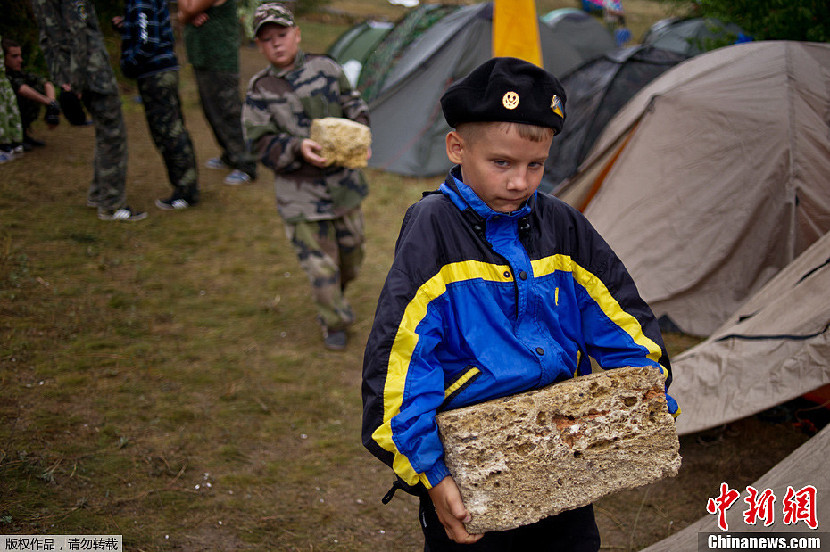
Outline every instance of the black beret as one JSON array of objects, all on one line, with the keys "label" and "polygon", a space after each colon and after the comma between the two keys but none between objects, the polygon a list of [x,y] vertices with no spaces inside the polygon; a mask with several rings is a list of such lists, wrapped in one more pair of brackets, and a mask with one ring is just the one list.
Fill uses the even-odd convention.
[{"label": "black beret", "polygon": [[497,121],[524,123],[551,128],[558,134],[564,122],[566,94],[559,81],[552,74],[533,64],[516,58],[506,57],[497,57],[484,62],[465,77],[451,85],[440,99],[446,122],[453,128],[464,122]]}]

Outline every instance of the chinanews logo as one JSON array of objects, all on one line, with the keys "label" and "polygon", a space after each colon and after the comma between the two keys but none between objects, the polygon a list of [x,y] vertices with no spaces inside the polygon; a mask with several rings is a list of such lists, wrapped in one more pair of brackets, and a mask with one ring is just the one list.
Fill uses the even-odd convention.
[{"label": "chinanews logo", "polygon": [[[818,500],[816,487],[809,484],[798,490],[788,485],[778,507],[778,498],[772,489],[759,490],[748,485],[742,501],[747,505],[742,514],[743,525],[730,528],[726,512],[738,503],[742,495],[738,490],[730,489],[727,483],[721,483],[719,495],[708,499],[706,509],[708,513],[717,517],[717,526],[720,532],[702,532],[698,534],[698,551],[739,549],[744,550],[768,550],[773,549],[830,551],[830,533],[818,532],[819,526],[817,514]],[[783,531],[775,531],[773,525],[777,522],[786,526]],[[796,531],[799,527],[805,530]]]}]

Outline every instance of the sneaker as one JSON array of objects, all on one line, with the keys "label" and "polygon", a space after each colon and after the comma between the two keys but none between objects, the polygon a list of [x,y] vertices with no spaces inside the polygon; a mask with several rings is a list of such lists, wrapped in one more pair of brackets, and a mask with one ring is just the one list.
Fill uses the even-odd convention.
[{"label": "sneaker", "polygon": [[147,216],[147,212],[139,212],[133,211],[129,206],[112,211],[106,210],[99,208],[98,214],[98,218],[102,220],[113,221],[136,221],[145,219]]},{"label": "sneaker", "polygon": [[164,200],[160,199],[156,199],[155,204],[159,209],[164,210],[183,210],[188,208],[193,205],[186,200],[181,198],[175,199],[171,198]]},{"label": "sneaker", "polygon": [[0,163],[4,163],[15,159],[15,155],[10,152],[2,151],[0,151]]},{"label": "sneaker", "polygon": [[206,168],[213,169],[226,169],[230,168],[219,158],[210,158],[205,164]]},{"label": "sneaker", "polygon": [[199,202],[191,195],[189,198],[187,194],[181,194],[178,189],[167,199],[156,199],[155,204],[160,210],[183,210],[191,207],[197,204]]},{"label": "sneaker", "polygon": [[329,330],[324,327],[323,330],[324,345],[326,349],[338,351],[342,351],[346,348],[347,340],[347,336],[345,330]]},{"label": "sneaker", "polygon": [[247,183],[251,181],[251,177],[246,173],[240,170],[235,169],[224,179],[224,183],[228,185],[239,185]]}]

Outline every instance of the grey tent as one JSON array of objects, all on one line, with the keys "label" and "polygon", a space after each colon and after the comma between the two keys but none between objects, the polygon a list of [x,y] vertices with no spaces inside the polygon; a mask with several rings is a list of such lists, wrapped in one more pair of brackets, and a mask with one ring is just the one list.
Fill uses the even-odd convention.
[{"label": "grey tent", "polygon": [[563,129],[553,142],[549,157],[545,164],[545,176],[541,190],[545,192],[555,191],[563,181],[575,173],[580,163],[584,161],[593,144],[607,123],[629,99],[653,79],[685,59],[684,55],[648,46],[634,46],[628,48],[616,49],[584,63],[561,79],[567,94],[567,119]]},{"label": "grey tent", "polygon": [[[801,517],[794,523],[786,523],[783,514],[783,505],[789,486],[795,494],[810,486],[816,488],[815,514],[819,532],[830,525],[830,508],[826,503],[826,497],[830,495],[830,472],[827,468],[827,459],[830,454],[830,425],[823,429],[750,486],[762,493],[769,488],[777,499],[774,504],[775,520],[770,526],[761,521],[751,526],[742,518],[748,507],[744,501],[749,496],[745,488],[730,486],[742,496],[725,512],[725,522],[730,533],[721,531],[717,525],[717,515],[707,515],[676,533],[646,548],[643,552],[699,552],[699,536],[704,533],[714,533],[723,536],[738,536],[734,532],[751,533],[756,537],[763,537],[771,532],[780,533],[800,533],[798,537],[826,537],[827,532],[815,534]],[[804,545],[791,548],[804,550],[816,547],[803,540]],[[712,489],[712,497],[717,496],[719,489]],[[781,548],[789,548],[789,538],[785,536],[787,547]],[[822,543],[822,549],[826,549],[826,544]]]},{"label": "grey tent", "polygon": [[[383,89],[369,103],[372,121],[372,154],[370,166],[409,176],[433,176],[445,173],[450,166],[445,153],[444,137],[449,130],[442,116],[439,99],[448,86],[492,56],[492,3],[484,3],[461,7],[434,24],[410,44],[386,75]],[[557,37],[550,28],[541,23],[539,30],[545,68],[555,74],[561,75],[578,66],[582,59],[575,49]]]},{"label": "grey tent", "polygon": [[776,41],[732,45],[689,59],[661,75],[632,98],[605,129],[575,176],[566,181],[556,195],[573,205],[579,206],[626,264],[641,293],[658,316],[688,334],[710,335],[747,299],[830,228],[830,135],[827,116],[830,111],[830,44]]},{"label": "grey tent", "polygon": [[726,23],[713,18],[669,18],[655,22],[643,36],[641,43],[672,51],[691,57],[724,46],[743,41],[749,40],[741,28],[733,23]]},{"label": "grey tent", "polygon": [[563,8],[549,12],[539,19],[553,30],[555,35],[577,50],[583,60],[591,60],[616,49],[616,42],[613,35],[600,20],[580,10],[573,8]]},{"label": "grey tent", "polygon": [[830,232],[818,240],[746,302],[718,329],[705,341],[677,356],[672,362],[674,379],[670,393],[677,401],[683,412],[677,419],[678,433],[690,433],[706,429],[752,415],[816,389],[830,382]]}]

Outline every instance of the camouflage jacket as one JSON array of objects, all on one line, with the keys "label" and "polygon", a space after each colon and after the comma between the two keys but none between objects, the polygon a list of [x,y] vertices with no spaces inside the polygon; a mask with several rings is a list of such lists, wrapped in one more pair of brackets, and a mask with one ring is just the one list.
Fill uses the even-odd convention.
[{"label": "camouflage jacket", "polygon": [[299,51],[293,69],[281,70],[271,66],[259,72],[250,80],[242,113],[243,127],[247,144],[265,166],[276,172],[276,192],[279,213],[286,221],[319,220],[335,218],[356,207],[368,193],[368,186],[361,171],[335,167],[321,169],[305,162],[300,151],[302,140],[309,137],[312,119],[327,117],[346,118],[369,125],[368,106],[352,87],[338,64],[330,58],[320,55],[308,55]]},{"label": "camouflage jacket", "polygon": [[55,85],[70,84],[74,92],[89,90],[102,94],[117,94],[118,90],[92,0],[32,0],[32,7],[40,29],[40,44]]}]

